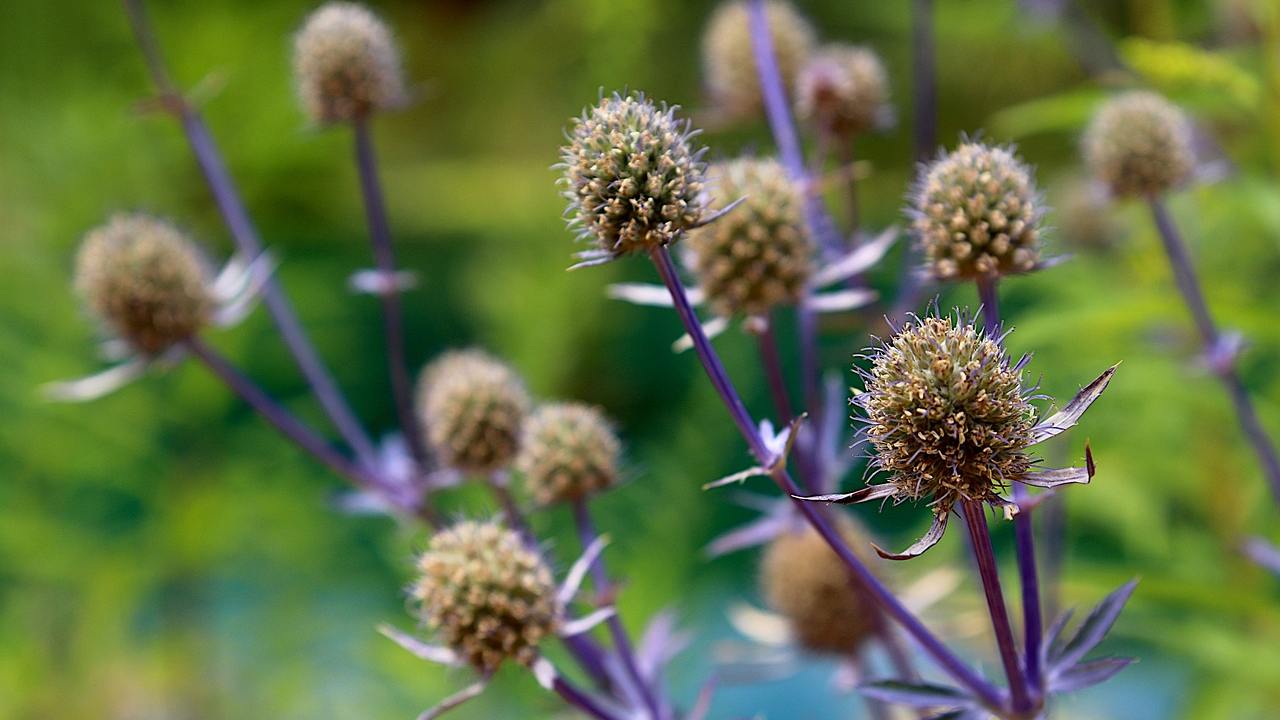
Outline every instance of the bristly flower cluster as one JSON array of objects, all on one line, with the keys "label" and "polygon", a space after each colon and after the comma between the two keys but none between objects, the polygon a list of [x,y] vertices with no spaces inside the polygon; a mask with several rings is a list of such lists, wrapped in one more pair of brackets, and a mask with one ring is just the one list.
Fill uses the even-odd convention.
[{"label": "bristly flower cluster", "polygon": [[307,114],[318,124],[352,121],[376,111],[391,108],[403,102],[405,91],[399,56],[390,29],[363,5],[347,2],[330,2],[313,12],[295,37],[294,68],[300,98]]},{"label": "bristly flower cluster", "polygon": [[425,431],[427,443],[443,464],[462,471],[482,473],[497,470],[509,464],[517,453],[522,424],[531,404],[526,390],[518,374],[501,361],[479,350],[449,351],[433,361],[423,370],[419,383],[416,408]]},{"label": "bristly flower cluster", "polygon": [[1120,197],[1157,195],[1174,188],[1184,182],[1192,171],[1194,160],[1190,125],[1181,111],[1159,95],[1146,91],[1131,91],[1108,101],[1097,113],[1087,129],[1083,142],[1085,159],[1095,177],[1105,185],[1113,195]]},{"label": "bristly flower cluster", "polygon": [[845,139],[886,126],[892,120],[887,73],[878,55],[869,48],[842,44],[836,44],[820,49],[804,67],[797,80],[796,101],[797,116],[812,123],[819,131],[831,137]]},{"label": "bristly flower cluster", "polygon": [[526,422],[520,451],[515,466],[523,473],[528,489],[538,503],[544,505],[559,502],[573,502],[608,488],[617,482],[621,445],[609,422],[597,408],[579,403],[556,403],[539,407]]},{"label": "bristly flower cluster", "polygon": [[[727,119],[743,119],[759,114],[763,106],[761,87],[754,51],[747,0],[728,0],[720,5],[709,20],[702,41],[704,75],[710,100]],[[766,0],[765,9],[770,38],[780,74],[788,95],[792,94],[797,76],[814,49],[816,33],[810,23],[788,2],[781,0]]]},{"label": "bristly flower cluster", "polygon": [[794,303],[800,300],[812,275],[815,251],[802,216],[800,194],[776,159],[741,158],[712,165],[708,174],[710,193],[716,206],[725,206],[741,198],[745,198],[737,209],[711,224],[696,230],[689,235],[685,260],[715,312],[727,317],[736,315],[765,316],[777,305]]},{"label": "bristly flower cluster", "polygon": [[951,153],[945,153],[923,168],[909,199],[908,211],[917,240],[924,251],[929,272],[939,280],[970,279],[1031,271],[1039,260],[1039,225],[1043,211],[1031,172],[1010,149],[966,141]]},{"label": "bristly flower cluster", "polygon": [[559,621],[553,575],[539,556],[525,547],[518,534],[495,523],[463,521],[434,535],[418,562],[420,577],[411,593],[421,604],[424,619],[451,650],[482,674],[493,673],[506,659],[530,666],[536,658],[539,641],[554,633]]},{"label": "bristly flower cluster", "polygon": [[583,112],[568,134],[569,143],[561,150],[564,194],[569,201],[567,215],[583,236],[594,240],[600,252],[612,257],[647,251],[673,243],[683,232],[696,226],[703,214],[702,194],[704,167],[701,150],[694,150],[688,121],[675,118],[676,107],[656,106],[641,94],[615,94],[602,98],[598,105]]}]

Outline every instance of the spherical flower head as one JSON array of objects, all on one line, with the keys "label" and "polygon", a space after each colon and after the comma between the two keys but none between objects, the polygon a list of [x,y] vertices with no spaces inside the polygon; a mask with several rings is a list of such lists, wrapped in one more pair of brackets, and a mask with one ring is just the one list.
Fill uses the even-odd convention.
[{"label": "spherical flower head", "polygon": [[813,124],[826,135],[838,138],[847,138],[883,127],[891,117],[887,74],[878,54],[867,48],[849,45],[833,45],[821,49],[801,70],[797,83],[796,99],[797,115]]},{"label": "spherical flower head", "polygon": [[923,168],[909,199],[913,231],[925,254],[928,270],[938,280],[970,279],[1031,271],[1039,260],[1040,223],[1043,209],[1031,172],[1010,149],[966,141],[954,151],[943,155]]},{"label": "spherical flower head", "polygon": [[803,220],[799,193],[779,162],[773,159],[741,158],[713,165],[708,172],[710,195],[716,206],[723,206],[745,197],[741,206],[714,222],[690,233],[685,260],[714,309],[722,315],[765,315],[777,305],[798,302],[813,270],[814,247]]},{"label": "spherical flower head", "polygon": [[567,215],[600,249],[615,256],[648,251],[671,243],[701,220],[704,165],[692,147],[688,122],[675,119],[675,108],[657,107],[641,94],[610,95],[576,119],[569,135],[569,144],[562,148],[563,183],[569,203]]},{"label": "spherical flower head", "polygon": [[1026,450],[1032,442],[1034,412],[1021,387],[1021,369],[1011,365],[1002,345],[965,320],[951,317],[914,318],[885,345],[873,353],[871,370],[862,373],[866,386],[854,399],[865,411],[865,432],[877,453],[873,463],[888,474],[897,500],[931,498],[937,512],[945,512],[958,500],[992,500],[1008,482],[1023,476],[1031,466]]},{"label": "spherical flower head", "polygon": [[577,403],[558,403],[542,406],[527,419],[516,466],[523,473],[530,491],[537,502],[544,505],[559,502],[573,502],[608,488],[617,482],[621,445],[607,419],[594,407]]},{"label": "spherical flower head", "polygon": [[[730,118],[741,118],[759,114],[764,105],[752,41],[747,0],[728,0],[717,7],[709,21],[702,40],[702,51],[706,85],[713,103]],[[789,96],[793,93],[797,76],[815,47],[815,32],[809,22],[788,2],[781,0],[767,0],[765,8],[774,54],[784,86]]]},{"label": "spherical flower head", "polygon": [[84,239],[76,261],[75,286],[89,309],[117,335],[145,355],[156,355],[194,335],[209,321],[213,305],[206,265],[195,247],[182,232],[167,222],[142,214],[116,215],[104,225],[89,232]]},{"label": "spherical flower head", "polygon": [[1087,129],[1083,141],[1085,159],[1093,174],[1117,197],[1153,196],[1172,189],[1185,181],[1193,169],[1194,157],[1190,124],[1179,109],[1155,93],[1144,91],[1130,91],[1106,102],[1096,114]]},{"label": "spherical flower head", "polygon": [[438,633],[442,641],[479,672],[487,674],[495,671],[508,659],[529,666],[537,657],[540,640],[554,633],[559,620],[555,598],[556,589],[552,573],[539,556],[525,546],[518,534],[494,522],[463,521],[436,533],[418,561],[419,578],[411,590],[429,627]]},{"label": "spherical flower head", "polygon": [[481,350],[450,351],[432,362],[422,373],[417,394],[417,406],[428,444],[442,464],[462,471],[480,473],[492,472],[508,465],[516,455],[522,426],[529,407],[529,397],[521,379],[510,367]]},{"label": "spherical flower head", "polygon": [[[852,584],[848,569],[821,536],[808,525],[801,529],[785,532],[773,540],[764,551],[760,567],[761,590],[768,605],[787,619],[796,643],[810,652],[846,656],[858,650],[874,629],[875,608],[868,606]],[[866,545],[848,522],[838,523],[841,534],[850,548]]]},{"label": "spherical flower head", "polygon": [[295,37],[294,68],[299,94],[305,111],[318,125],[350,121],[403,103],[405,91],[398,50],[388,27],[363,5],[347,2],[329,2],[312,13]]}]

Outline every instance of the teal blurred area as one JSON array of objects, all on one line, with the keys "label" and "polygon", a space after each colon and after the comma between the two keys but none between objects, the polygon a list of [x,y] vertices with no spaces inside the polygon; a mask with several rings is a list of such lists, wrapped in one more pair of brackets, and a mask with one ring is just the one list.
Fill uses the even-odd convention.
[{"label": "teal blurred area", "polygon": [[[48,404],[37,390],[42,383],[99,370],[95,334],[68,287],[73,254],[82,234],[117,210],[141,209],[175,219],[220,259],[231,244],[178,126],[146,108],[150,86],[119,3],[6,0],[0,8],[0,495],[0,717],[21,719],[410,718],[469,679],[425,665],[374,632],[380,622],[412,627],[404,591],[424,532],[383,518],[340,515],[330,506],[342,482],[284,442],[200,367],[188,362],[88,405]],[[692,356],[669,352],[680,331],[673,313],[604,299],[608,282],[656,279],[640,260],[566,274],[573,246],[552,170],[566,121],[605,90],[628,87],[701,111],[698,36],[713,4],[679,0],[379,1],[372,4],[397,30],[418,100],[377,121],[376,134],[400,261],[423,279],[406,298],[409,354],[415,366],[447,347],[477,344],[511,360],[539,398],[574,398],[602,405],[617,419],[627,444],[628,484],[598,502],[598,520],[614,540],[609,561],[626,580],[619,607],[631,628],[668,605],[699,635],[675,671],[675,690],[689,700],[731,631],[723,614],[734,602],[758,602],[752,552],[708,562],[700,548],[752,514],[699,486],[747,464],[746,452]],[[1003,285],[1012,351],[1034,353],[1030,368],[1048,394],[1064,399],[1110,364],[1123,362],[1111,390],[1047,459],[1076,460],[1090,441],[1101,472],[1091,486],[1066,491],[1069,546],[1062,591],[1065,604],[1087,606],[1133,575],[1143,581],[1105,650],[1144,659],[1112,682],[1064,703],[1055,718],[1275,718],[1280,698],[1280,581],[1239,554],[1243,537],[1279,538],[1276,510],[1219,385],[1195,364],[1196,340],[1143,207],[1109,210],[1115,241],[1103,247],[1070,242],[1075,216],[1051,214],[1053,250],[1075,254],[1064,266]],[[178,0],[151,3],[158,36],[180,85],[194,90],[309,332],[363,419],[380,434],[394,424],[377,302],[347,293],[347,275],[371,264],[348,132],[310,128],[298,108],[290,75],[290,39],[312,1]],[[1226,176],[1172,200],[1221,322],[1251,339],[1240,369],[1273,436],[1280,432],[1280,9],[1267,0],[1132,0],[1082,4],[1143,80],[1183,103],[1219,143]],[[941,143],[966,133],[1018,143],[1053,203],[1066,208],[1079,173],[1078,134],[1096,102],[1124,78],[1086,73],[1071,23],[1004,0],[937,0]],[[902,198],[912,173],[909,2],[798,1],[826,39],[869,43],[886,59],[899,124],[858,146],[873,174],[861,183],[863,219],[876,229],[901,220]],[[862,706],[830,692],[830,667],[817,663],[783,682],[721,689],[712,717],[854,717]],[[244,325],[208,338],[294,412],[328,430],[267,317],[260,309]],[[458,718],[560,717],[564,713],[527,675],[512,669]],[[733,333],[716,342],[757,416],[770,407],[751,341]],[[855,511],[894,547],[922,532],[927,512],[901,507]],[[885,571],[903,587],[946,565],[968,572],[965,545],[953,534],[930,557]],[[823,363],[841,369],[867,340],[859,324],[835,319],[824,328]],[[713,158],[771,147],[762,123],[703,135]],[[552,510],[534,518],[561,570],[577,556],[566,513]],[[942,626],[963,625],[980,598],[971,580],[925,615]],[[488,497],[468,487],[442,497],[450,515],[491,513]],[[987,633],[962,638],[963,652],[993,673],[999,668]],[[998,526],[995,539],[1014,588],[1010,528]],[[971,287],[944,290],[939,305],[977,305]],[[872,280],[891,291],[897,270],[888,267]],[[797,363],[788,325],[784,361]]]}]

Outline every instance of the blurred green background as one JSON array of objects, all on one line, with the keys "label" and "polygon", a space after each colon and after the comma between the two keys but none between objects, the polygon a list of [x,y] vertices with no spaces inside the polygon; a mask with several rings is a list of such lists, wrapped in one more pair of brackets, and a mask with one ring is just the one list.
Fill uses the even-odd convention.
[{"label": "blurred green background", "polygon": [[[468,679],[420,663],[373,631],[380,621],[411,627],[403,592],[423,532],[387,519],[338,515],[329,505],[342,483],[282,440],[198,366],[188,363],[91,404],[67,406],[42,401],[39,384],[97,370],[93,332],[67,288],[72,255],[82,234],[118,209],[142,209],[174,218],[221,258],[230,242],[177,125],[137,110],[151,89],[118,3],[6,0],[0,10],[0,608],[0,718],[409,718]],[[727,629],[724,606],[756,598],[752,552],[706,563],[698,549],[751,514],[698,486],[746,464],[745,451],[692,357],[668,351],[679,329],[672,313],[605,300],[607,282],[654,279],[639,260],[566,275],[572,245],[552,171],[565,122],[604,89],[631,87],[696,110],[702,108],[697,41],[712,3],[677,0],[506,2],[374,2],[397,30],[420,101],[376,123],[400,260],[424,280],[405,300],[414,365],[451,346],[477,343],[511,359],[539,397],[591,400],[617,417],[627,442],[631,483],[598,502],[597,517],[615,539],[609,559],[627,582],[620,606],[631,627],[667,605],[700,634],[679,665],[676,692],[689,699]],[[1267,718],[1280,706],[1280,581],[1238,554],[1242,536],[1279,538],[1275,510],[1221,388],[1195,365],[1196,342],[1143,207],[1121,207],[1111,214],[1116,241],[1106,249],[1071,245],[1072,216],[1052,215],[1054,249],[1077,253],[1069,264],[1003,285],[1013,351],[1035,353],[1031,369],[1051,395],[1064,399],[1108,365],[1124,361],[1113,388],[1049,459],[1077,459],[1089,438],[1101,470],[1093,485],[1067,491],[1070,547],[1063,590],[1066,604],[1087,605],[1135,574],[1143,581],[1105,650],[1144,659],[1107,685],[1063,703],[1063,718]],[[209,89],[202,106],[310,333],[365,421],[381,433],[392,424],[377,303],[345,291],[346,275],[370,262],[347,132],[309,129],[295,103],[289,67],[290,37],[313,1],[151,2],[158,34],[179,84]],[[1184,104],[1220,145],[1227,178],[1180,194],[1172,205],[1195,254],[1217,317],[1253,340],[1240,368],[1270,431],[1280,437],[1280,11],[1271,0],[1084,2],[1086,14],[1140,78]],[[1136,76],[1092,71],[1101,56],[1072,21],[1003,0],[938,0],[939,142],[952,144],[962,131],[1018,144],[1054,203],[1078,172],[1077,135],[1099,97]],[[825,39],[870,43],[891,71],[898,126],[861,143],[874,175],[862,183],[864,217],[873,228],[897,222],[911,165],[910,3],[799,0]],[[830,694],[826,665],[781,683],[721,690],[712,717],[849,717],[861,706]],[[242,326],[209,338],[298,414],[327,429],[261,309]],[[513,671],[461,717],[550,717],[560,711],[523,673]],[[717,342],[757,415],[769,410],[751,342],[734,333]],[[927,514],[905,507],[861,516],[896,547],[920,533]],[[771,146],[760,124],[704,135],[714,157]],[[824,362],[842,368],[866,338],[854,323],[833,322],[824,333]],[[935,553],[892,572],[905,581],[945,564],[968,570],[964,544],[952,534]],[[577,554],[560,511],[535,518],[562,568]],[[442,499],[453,514],[488,512],[485,496],[464,488]],[[998,670],[986,634],[964,649],[990,671]],[[943,291],[941,306],[976,303],[969,287]],[[997,550],[1010,561],[1009,527],[997,528]],[[888,288],[897,271],[889,266],[874,279]]]}]

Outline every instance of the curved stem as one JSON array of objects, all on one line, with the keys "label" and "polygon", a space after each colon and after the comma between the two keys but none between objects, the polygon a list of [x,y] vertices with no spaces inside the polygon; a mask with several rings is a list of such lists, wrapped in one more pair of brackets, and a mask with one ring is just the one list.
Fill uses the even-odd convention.
[{"label": "curved stem", "polygon": [[[165,107],[177,117],[217,206],[239,251],[249,259],[263,252],[262,243],[208,129],[199,113],[181,96],[170,79],[144,11],[142,0],[123,0],[126,13],[154,84],[165,102]],[[320,405],[346,443],[350,446],[363,465],[375,468],[377,454],[367,434],[306,335],[290,302],[283,292],[276,278],[272,276],[267,279],[262,291],[263,301],[281,336]]]},{"label": "curved stem", "polygon": [[1238,419],[1257,456],[1276,503],[1280,503],[1280,458],[1259,419],[1247,391],[1237,373],[1233,357],[1223,358],[1222,337],[1213,320],[1204,297],[1189,254],[1165,205],[1159,198],[1152,197],[1149,201],[1155,223],[1171,264],[1177,286],[1197,326],[1210,367],[1219,377],[1231,399]]},{"label": "curved stem", "polygon": [[[653,720],[660,720],[663,716],[650,683],[642,676],[637,663],[631,641],[616,611],[606,622],[616,650],[625,670],[639,692]],[[573,504],[573,512],[581,546],[584,551],[597,539],[598,534],[585,500],[579,500]],[[606,593],[611,585],[603,556],[595,558],[590,568],[596,593],[601,594]]]},{"label": "curved stem", "polygon": [[558,674],[553,681],[553,689],[565,702],[597,720],[622,720],[603,707],[596,701],[577,688]]},{"label": "curved stem", "polygon": [[[771,470],[771,476],[779,487],[792,498],[796,508],[823,538],[882,610],[900,624],[903,628],[939,666],[990,708],[996,710],[1003,707],[1004,699],[1000,691],[971,669],[922,624],[874,575],[846,545],[839,534],[812,504],[794,499],[800,491],[784,466],[780,465]],[[664,246],[651,251],[651,258],[670,293],[681,321],[693,341],[695,350],[703,368],[757,461],[768,467],[774,461],[759,434],[752,419],[700,325],[676,272],[675,266]]]},{"label": "curved stem", "polygon": [[413,407],[412,383],[406,362],[402,308],[398,289],[395,284],[396,264],[382,190],[378,176],[376,156],[369,127],[369,116],[358,116],[353,123],[355,154],[376,267],[384,282],[380,298],[382,304],[388,368],[398,421],[412,455],[421,467],[426,465],[426,454],[423,439]]}]

